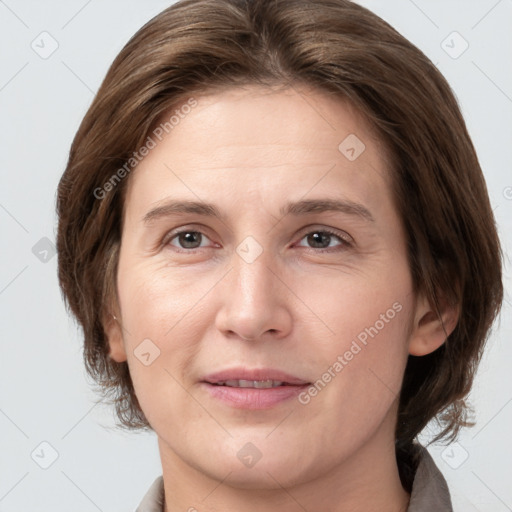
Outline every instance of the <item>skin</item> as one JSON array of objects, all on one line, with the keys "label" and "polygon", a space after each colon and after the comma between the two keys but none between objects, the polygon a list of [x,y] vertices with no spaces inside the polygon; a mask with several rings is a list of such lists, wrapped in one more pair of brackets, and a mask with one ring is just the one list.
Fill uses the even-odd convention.
[{"label": "skin", "polygon": [[[310,88],[271,89],[253,86],[197,95],[198,105],[146,156],[129,178],[119,259],[117,320],[107,326],[111,357],[118,362],[127,361],[141,407],[158,437],[168,511],[268,511],[293,512],[307,510],[394,512],[407,509],[409,496],[400,484],[394,452],[394,434],[398,398],[408,354],[424,355],[438,348],[447,336],[424,296],[414,294],[406,250],[406,236],[392,197],[386,151],[364,119],[347,102]],[[233,366],[278,368],[313,383],[349,349],[354,339],[397,303],[402,309],[356,354],[306,406],[294,398],[266,410],[235,409],[211,397],[199,383],[206,374]],[[372,214],[373,221],[345,212],[326,212],[280,216],[279,209],[289,201],[321,198],[339,199],[360,204]],[[211,202],[223,213],[222,219],[195,214],[175,214],[143,222],[147,212],[171,199]],[[351,162],[337,147],[350,134],[355,134],[367,147]],[[133,351],[147,338],[161,351],[150,365],[143,365]],[[263,251],[252,263],[244,260],[235,249],[250,235]],[[236,453],[249,442],[261,452],[261,459],[251,468],[242,464]],[[178,228],[200,233],[191,245],[172,234]],[[447,309],[441,316],[449,333],[455,328],[456,312]],[[309,235],[327,229],[339,234],[318,243]]]}]

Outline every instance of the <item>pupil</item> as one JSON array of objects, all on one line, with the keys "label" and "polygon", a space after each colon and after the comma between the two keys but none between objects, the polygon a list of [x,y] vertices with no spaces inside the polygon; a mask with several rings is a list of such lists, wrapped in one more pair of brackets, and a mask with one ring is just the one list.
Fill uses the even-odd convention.
[{"label": "pupil", "polygon": [[317,233],[310,234],[308,237],[308,242],[312,244],[313,246],[318,247],[324,247],[324,248],[328,246],[330,241],[330,235],[326,233],[316,232]]},{"label": "pupil", "polygon": [[185,232],[187,233],[182,233],[179,235],[179,239],[181,244],[184,248],[195,248],[194,244],[198,243],[198,240],[200,245],[200,233],[194,232]]}]

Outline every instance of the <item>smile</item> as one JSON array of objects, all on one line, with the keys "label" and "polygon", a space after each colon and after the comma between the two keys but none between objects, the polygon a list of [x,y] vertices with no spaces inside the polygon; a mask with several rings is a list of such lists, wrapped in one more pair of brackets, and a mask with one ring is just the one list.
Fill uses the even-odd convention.
[{"label": "smile", "polygon": [[281,386],[285,383],[283,381],[265,380],[227,380],[229,381],[219,382],[215,385],[232,387],[239,388],[252,388],[265,389],[277,387]]}]

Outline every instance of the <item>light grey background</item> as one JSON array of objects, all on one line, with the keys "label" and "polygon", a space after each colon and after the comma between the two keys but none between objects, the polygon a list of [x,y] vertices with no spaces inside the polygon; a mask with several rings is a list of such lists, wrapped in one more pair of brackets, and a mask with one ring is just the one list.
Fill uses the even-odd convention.
[{"label": "light grey background", "polygon": [[[161,469],[155,435],[122,433],[114,430],[111,410],[96,404],[83,369],[80,332],[64,310],[56,278],[57,260],[52,251],[56,222],[54,211],[55,192],[73,136],[113,58],[136,30],[172,2],[157,0],[82,0],[58,1],[0,0],[0,206],[1,246],[0,286],[1,344],[0,371],[0,512],[70,511],[81,512],[133,510]],[[483,167],[505,251],[505,285],[510,290],[510,262],[512,203],[512,0],[363,0],[359,1],[384,18],[428,55],[450,82],[459,101]],[[477,412],[477,426],[463,433],[456,445],[430,448],[451,489],[456,512],[512,512],[511,461],[512,388],[510,375],[511,347],[511,300],[508,292],[501,317],[493,333],[470,398]],[[52,462],[52,448],[59,456],[47,470],[40,466]],[[58,44],[52,56],[47,54]]]}]

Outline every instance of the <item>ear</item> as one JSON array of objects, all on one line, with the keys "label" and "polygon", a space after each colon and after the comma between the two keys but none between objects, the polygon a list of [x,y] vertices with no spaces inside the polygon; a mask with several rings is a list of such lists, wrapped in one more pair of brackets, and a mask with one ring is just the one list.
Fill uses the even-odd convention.
[{"label": "ear", "polygon": [[433,352],[443,344],[456,327],[459,317],[459,309],[457,305],[451,305],[444,299],[439,299],[439,315],[426,298],[422,292],[417,297],[414,322],[409,342],[409,354],[415,356],[423,356]]},{"label": "ear", "polygon": [[126,352],[124,346],[122,324],[119,318],[111,313],[107,313],[107,317],[104,322],[104,327],[107,338],[107,342],[109,346],[109,356],[115,361],[119,363],[127,360]]}]

